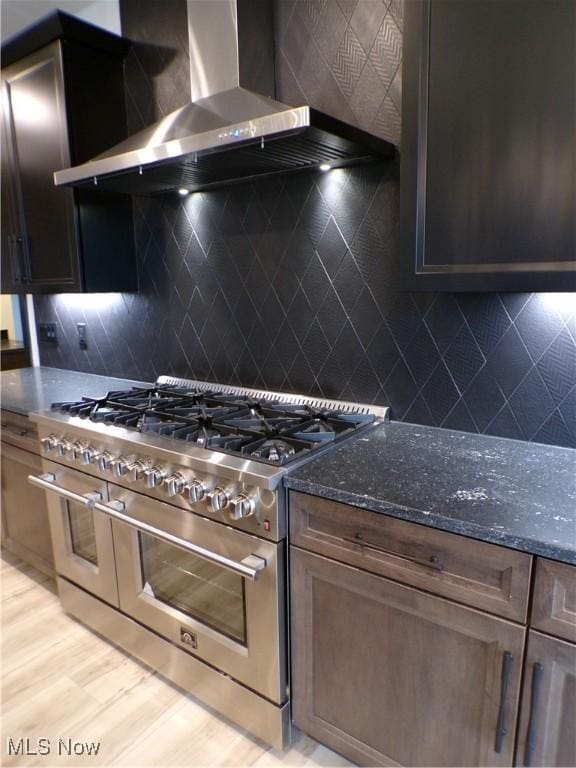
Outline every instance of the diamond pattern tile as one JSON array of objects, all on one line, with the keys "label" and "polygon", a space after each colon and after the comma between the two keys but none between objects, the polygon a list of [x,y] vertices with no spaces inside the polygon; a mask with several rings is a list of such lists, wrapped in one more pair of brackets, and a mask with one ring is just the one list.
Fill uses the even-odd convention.
[{"label": "diamond pattern tile", "polygon": [[[139,293],[98,297],[36,296],[37,322],[57,321],[59,345],[41,344],[42,364],[146,380],[163,373],[392,405],[393,419],[576,447],[576,300],[558,303],[541,294],[408,294],[398,290],[399,237],[398,163],[317,174],[298,174],[191,196],[185,200],[135,199],[135,234],[138,252]],[[312,105],[399,141],[401,90],[400,64],[403,9],[402,0],[276,0],[278,98],[297,93],[299,101],[324,84]],[[188,55],[185,44],[185,0],[164,4],[151,0],[122,0],[122,15],[127,33],[139,42],[126,65],[130,127],[135,130],[184,103],[188,97]],[[78,349],[75,323],[87,322],[88,350]],[[312,43],[316,73],[305,75],[304,59]]]}]

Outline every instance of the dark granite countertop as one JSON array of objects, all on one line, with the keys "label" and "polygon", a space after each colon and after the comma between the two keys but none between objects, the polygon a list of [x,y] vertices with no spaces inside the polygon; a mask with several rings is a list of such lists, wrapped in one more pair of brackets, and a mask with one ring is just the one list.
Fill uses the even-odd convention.
[{"label": "dark granite countertop", "polygon": [[48,409],[53,402],[79,399],[83,396],[102,396],[110,390],[130,387],[140,382],[41,366],[4,371],[0,375],[1,407],[6,410],[26,415],[33,411]]},{"label": "dark granite countertop", "polygon": [[393,422],[376,428],[342,445],[286,477],[285,484],[290,488],[463,535],[576,565],[576,450],[454,431]]}]

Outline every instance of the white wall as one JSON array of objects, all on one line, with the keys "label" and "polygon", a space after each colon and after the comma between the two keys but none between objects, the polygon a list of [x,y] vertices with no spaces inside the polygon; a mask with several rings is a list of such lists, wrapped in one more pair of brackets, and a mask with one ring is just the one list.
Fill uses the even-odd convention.
[{"label": "white wall", "polygon": [[18,296],[8,295],[0,295],[0,328],[8,330],[9,340],[23,340],[23,335],[18,300]]},{"label": "white wall", "polygon": [[[95,0],[82,10],[76,12],[75,15],[88,22],[104,28],[116,34],[121,35],[119,0]],[[62,10],[66,10],[64,6]]]}]

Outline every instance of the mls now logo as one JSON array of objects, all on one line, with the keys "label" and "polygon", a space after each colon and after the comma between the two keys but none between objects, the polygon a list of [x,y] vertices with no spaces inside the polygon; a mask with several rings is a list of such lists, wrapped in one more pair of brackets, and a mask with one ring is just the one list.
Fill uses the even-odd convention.
[{"label": "mls now logo", "polygon": [[77,741],[70,738],[59,738],[53,743],[51,739],[43,737],[34,740],[29,738],[22,737],[18,738],[7,737],[7,752],[9,756],[45,756],[54,753],[65,756],[97,756],[101,746],[100,742],[91,742]]}]

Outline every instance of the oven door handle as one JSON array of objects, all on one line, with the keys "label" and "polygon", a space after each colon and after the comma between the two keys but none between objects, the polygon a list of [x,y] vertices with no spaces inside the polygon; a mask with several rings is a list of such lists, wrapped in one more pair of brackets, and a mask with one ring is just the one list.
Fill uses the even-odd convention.
[{"label": "oven door handle", "polygon": [[38,487],[44,490],[53,492],[62,497],[81,505],[91,508],[95,507],[97,502],[102,499],[101,494],[96,491],[85,494],[79,494],[63,487],[55,484],[55,475],[51,473],[46,473],[39,476],[29,475],[27,479],[29,483]]},{"label": "oven door handle", "polygon": [[251,581],[255,581],[267,565],[267,560],[252,553],[239,562],[231,559],[207,549],[125,514],[125,503],[119,500],[112,500],[106,504],[96,500],[93,505],[95,509],[104,513],[110,517],[172,545],[176,546]]}]

